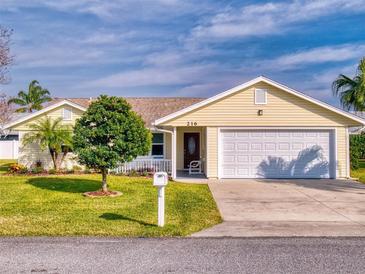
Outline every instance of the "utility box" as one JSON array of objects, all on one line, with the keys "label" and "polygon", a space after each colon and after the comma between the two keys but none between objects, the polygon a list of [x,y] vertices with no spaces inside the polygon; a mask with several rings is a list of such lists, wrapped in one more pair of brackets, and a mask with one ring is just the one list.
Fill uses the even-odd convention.
[{"label": "utility box", "polygon": [[167,185],[168,181],[168,174],[165,172],[157,172],[154,174],[153,185],[153,186],[162,187]]}]

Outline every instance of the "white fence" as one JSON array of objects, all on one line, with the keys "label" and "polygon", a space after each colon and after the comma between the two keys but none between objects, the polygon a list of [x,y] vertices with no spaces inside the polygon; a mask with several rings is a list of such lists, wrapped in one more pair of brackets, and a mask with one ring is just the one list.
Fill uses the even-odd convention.
[{"label": "white fence", "polygon": [[162,171],[166,172],[170,174],[172,169],[171,160],[161,159],[136,159],[132,161],[127,163],[122,164],[117,168],[114,171],[117,173],[127,173],[133,170],[133,171],[142,172],[158,172]]},{"label": "white fence", "polygon": [[19,141],[15,140],[0,140],[0,159],[17,159],[18,157],[18,155]]}]

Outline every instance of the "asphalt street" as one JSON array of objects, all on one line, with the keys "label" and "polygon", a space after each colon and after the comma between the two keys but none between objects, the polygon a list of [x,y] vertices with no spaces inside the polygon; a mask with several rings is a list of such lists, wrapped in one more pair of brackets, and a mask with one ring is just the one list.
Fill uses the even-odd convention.
[{"label": "asphalt street", "polygon": [[121,238],[0,238],[0,259],[1,273],[365,273],[365,238],[195,238],[171,238],[165,239]]}]

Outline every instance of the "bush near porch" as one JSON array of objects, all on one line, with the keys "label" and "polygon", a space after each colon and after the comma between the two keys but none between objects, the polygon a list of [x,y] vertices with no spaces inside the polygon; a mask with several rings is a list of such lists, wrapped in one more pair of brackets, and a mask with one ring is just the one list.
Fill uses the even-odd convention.
[{"label": "bush near porch", "polygon": [[361,159],[363,160],[359,160],[359,168],[355,170],[352,169],[351,172],[351,177],[354,178],[358,178],[360,182],[365,183],[365,159]]},{"label": "bush near porch", "polygon": [[109,184],[112,189],[123,192],[122,196],[114,198],[87,198],[82,196],[83,192],[96,190],[100,188],[100,174],[90,175],[38,176],[0,176],[0,236],[37,236],[41,235],[56,236],[86,235],[101,236],[121,236],[144,237],[175,236],[185,236],[221,222],[218,210],[207,185],[186,184],[170,182],[166,189],[166,225],[162,228],[157,227],[157,190],[152,185],[152,180],[147,178],[135,177],[110,176]]}]

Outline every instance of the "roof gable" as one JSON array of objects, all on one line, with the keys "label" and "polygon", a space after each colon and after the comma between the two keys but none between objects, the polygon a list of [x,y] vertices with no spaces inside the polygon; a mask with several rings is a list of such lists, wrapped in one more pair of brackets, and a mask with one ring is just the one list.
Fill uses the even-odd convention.
[{"label": "roof gable", "polygon": [[332,106],[328,104],[313,98],[300,92],[290,88],[286,86],[263,76],[261,76],[256,78],[245,83],[223,92],[218,94],[203,101],[197,103],[181,110],[156,120],[154,124],[159,125],[167,122],[198,109],[199,109],[212,103],[225,98],[261,82],[268,84],[288,93],[305,100],[310,102],[316,105],[345,117],[362,124],[365,124],[365,120],[357,116],[345,111]]},{"label": "roof gable", "polygon": [[82,111],[86,111],[86,108],[67,100],[63,100],[53,104],[52,104],[38,111],[22,117],[21,118],[9,123],[5,125],[4,124],[4,129],[9,129],[39,116],[52,110],[62,106],[69,106],[78,109]]},{"label": "roof gable", "polygon": [[[155,120],[199,102],[203,100],[203,98],[177,97],[127,97],[126,100],[132,106],[132,110],[141,116],[147,127],[152,127],[152,124]],[[18,125],[41,115],[61,106],[66,105],[85,111],[92,101],[92,98],[71,98],[67,99],[59,98],[54,98],[46,107],[39,111],[27,115],[13,121],[5,125],[4,129],[8,129]]]}]

